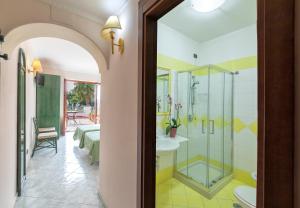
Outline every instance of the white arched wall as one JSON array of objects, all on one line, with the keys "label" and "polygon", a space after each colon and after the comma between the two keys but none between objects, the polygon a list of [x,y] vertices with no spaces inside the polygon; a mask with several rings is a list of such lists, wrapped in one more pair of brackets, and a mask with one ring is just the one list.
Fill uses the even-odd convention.
[{"label": "white arched wall", "polygon": [[[34,23],[21,26],[11,30],[5,37],[5,42],[2,46],[1,52],[7,53],[10,56],[8,61],[0,60],[0,113],[1,117],[0,122],[0,165],[1,169],[0,174],[0,207],[4,207],[13,208],[16,198],[16,147],[17,101],[17,56],[19,46],[23,47],[22,43],[27,40],[39,37],[51,37],[63,39],[74,43],[80,46],[89,52],[97,62],[99,70],[99,74],[106,71],[107,67],[107,63],[103,54],[99,47],[91,40],[77,31],[58,25],[46,23]],[[33,78],[32,74],[28,74],[32,83],[33,85]],[[33,104],[35,97],[29,96],[27,100],[32,99]],[[35,106],[31,106],[31,108],[35,108]],[[30,153],[29,151],[28,156],[29,158]]]},{"label": "white arched wall", "polygon": [[98,64],[99,72],[100,73],[107,69],[108,67],[106,60],[102,52],[98,46],[88,38],[76,31],[62,26],[48,23],[33,23],[17,27],[8,33],[5,38],[5,41],[2,48],[4,52],[10,55],[16,47],[25,41],[33,38],[44,37],[50,37],[63,39],[77,44],[88,51],[94,58]]}]

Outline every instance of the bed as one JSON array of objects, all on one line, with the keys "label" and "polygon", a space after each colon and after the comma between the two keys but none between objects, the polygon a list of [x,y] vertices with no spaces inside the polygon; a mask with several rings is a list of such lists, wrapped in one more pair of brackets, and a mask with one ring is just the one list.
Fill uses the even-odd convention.
[{"label": "bed", "polygon": [[77,127],[74,134],[73,139],[75,140],[79,140],[80,142],[81,143],[84,138],[85,133],[95,131],[100,131],[100,126],[99,124],[95,124],[93,125],[85,125]]},{"label": "bed", "polygon": [[89,132],[86,132],[84,138],[84,143],[82,147],[79,148],[85,148],[89,151],[89,155],[91,159],[91,163],[97,162],[99,161],[99,157],[100,139],[100,131],[93,131]]},{"label": "bed", "polygon": [[91,163],[93,163],[99,161],[99,155],[100,135],[100,126],[99,124],[97,125],[88,125],[77,127],[74,134],[73,139],[75,140],[79,140],[79,146],[81,149],[85,148],[89,151],[89,155],[91,159]]}]

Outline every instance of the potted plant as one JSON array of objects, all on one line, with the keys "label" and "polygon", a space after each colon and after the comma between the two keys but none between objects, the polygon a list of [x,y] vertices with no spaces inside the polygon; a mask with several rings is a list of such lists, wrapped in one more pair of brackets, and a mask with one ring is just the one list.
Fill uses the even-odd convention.
[{"label": "potted plant", "polygon": [[177,130],[177,128],[181,126],[181,125],[178,121],[177,119],[173,118],[172,118],[170,122],[169,122],[167,127],[166,128],[166,132],[167,136],[169,133],[171,138],[177,137],[176,136]]},{"label": "potted plant", "polygon": [[181,126],[179,114],[180,110],[182,107],[183,106],[179,103],[175,104],[176,118],[171,118],[171,113],[172,99],[168,94],[169,111],[169,122],[167,124],[169,125],[166,128],[166,135],[170,134],[171,139],[172,138],[176,137],[177,129],[178,128]]}]

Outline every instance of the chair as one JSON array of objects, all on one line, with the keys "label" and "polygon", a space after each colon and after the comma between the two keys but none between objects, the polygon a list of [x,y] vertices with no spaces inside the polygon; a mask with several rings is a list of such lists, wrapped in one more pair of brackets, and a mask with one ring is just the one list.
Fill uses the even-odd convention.
[{"label": "chair", "polygon": [[[35,131],[35,143],[33,151],[31,156],[32,158],[35,152],[35,151],[46,148],[55,148],[57,154],[57,144],[58,134],[55,128],[56,127],[39,128],[38,121],[36,118],[33,118],[33,120]],[[47,143],[47,145],[44,144]]]}]

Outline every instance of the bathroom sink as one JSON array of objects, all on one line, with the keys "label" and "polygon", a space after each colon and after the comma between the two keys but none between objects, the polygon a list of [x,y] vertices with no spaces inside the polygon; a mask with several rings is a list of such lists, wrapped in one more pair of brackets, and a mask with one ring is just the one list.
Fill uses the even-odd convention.
[{"label": "bathroom sink", "polygon": [[163,152],[174,151],[178,149],[180,145],[178,141],[173,140],[169,138],[163,138],[165,139],[158,138],[156,141],[156,151],[159,152]]}]

